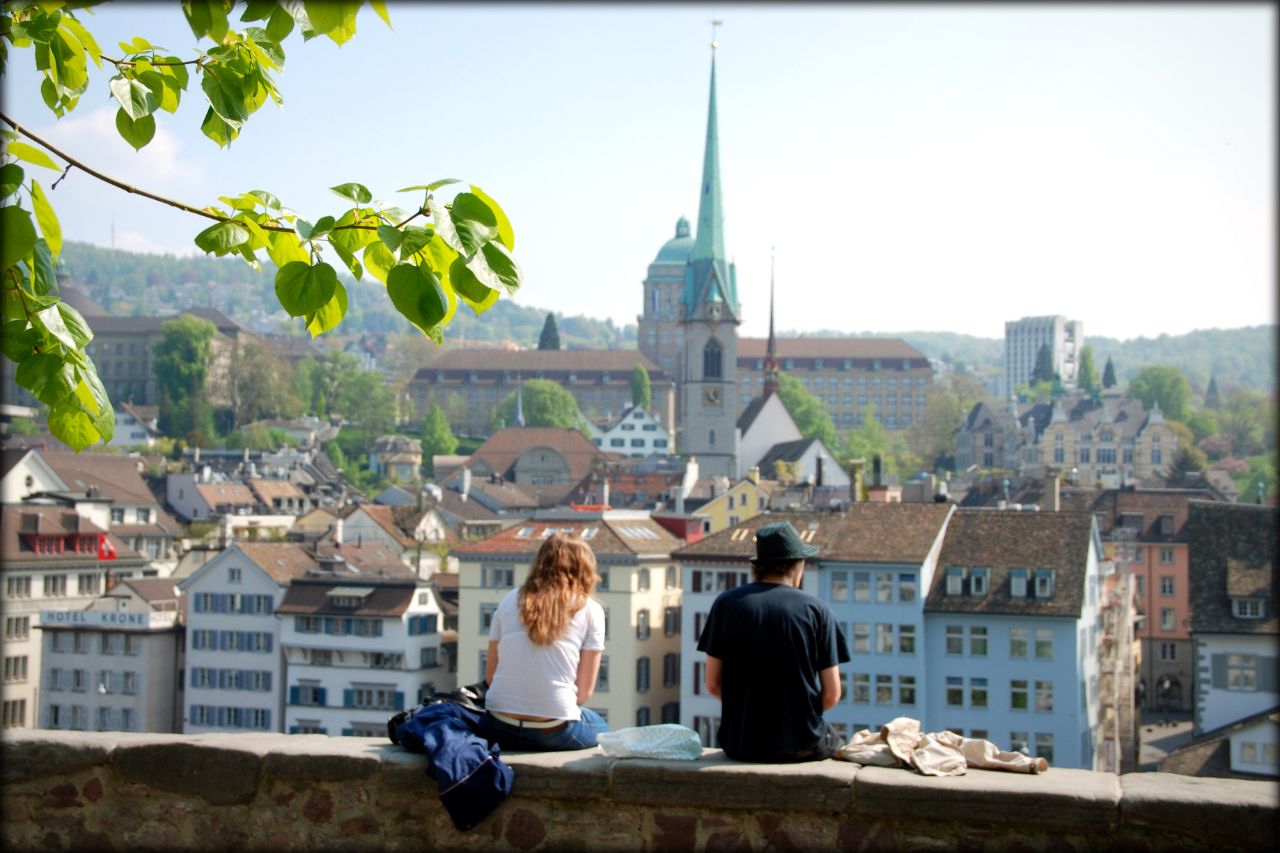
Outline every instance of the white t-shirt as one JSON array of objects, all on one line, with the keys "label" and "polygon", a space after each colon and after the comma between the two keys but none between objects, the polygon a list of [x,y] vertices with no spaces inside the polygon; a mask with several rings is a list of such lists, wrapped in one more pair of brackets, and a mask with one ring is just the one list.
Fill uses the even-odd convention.
[{"label": "white t-shirt", "polygon": [[521,620],[517,601],[519,590],[515,589],[504,596],[492,618],[489,639],[498,642],[498,667],[486,695],[485,706],[493,711],[566,720],[578,720],[582,716],[577,701],[576,678],[581,651],[604,651],[604,614],[602,606],[592,598],[572,616],[562,636],[548,646],[538,646],[531,641]]}]

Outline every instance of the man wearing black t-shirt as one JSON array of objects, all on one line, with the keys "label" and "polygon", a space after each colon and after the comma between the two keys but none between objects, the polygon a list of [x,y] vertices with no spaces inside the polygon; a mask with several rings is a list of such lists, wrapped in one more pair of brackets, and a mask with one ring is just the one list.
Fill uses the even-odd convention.
[{"label": "man wearing black t-shirt", "polygon": [[766,524],[757,531],[757,556],[752,559],[755,582],[722,593],[714,601],[697,648],[707,654],[706,688],[723,703],[718,739],[727,756],[737,760],[775,763],[819,760],[832,756],[842,743],[823,718],[823,712],[836,704],[842,696],[837,665],[851,660],[846,641],[826,604],[800,589],[806,559],[817,554],[817,547],[805,544],[789,521]]}]

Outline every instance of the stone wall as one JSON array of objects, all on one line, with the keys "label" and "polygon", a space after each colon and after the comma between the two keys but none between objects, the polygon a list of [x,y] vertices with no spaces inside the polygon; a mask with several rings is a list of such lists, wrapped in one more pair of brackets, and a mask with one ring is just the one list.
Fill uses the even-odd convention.
[{"label": "stone wall", "polygon": [[947,778],[925,777],[903,769],[863,767],[835,761],[783,766],[732,763],[712,749],[696,762],[609,759],[596,751],[507,755],[516,777],[512,797],[470,833],[456,832],[438,801],[435,783],[424,775],[426,760],[382,739],[268,734],[161,735],[10,730],[0,741],[4,785],[1,841],[6,850],[161,849],[667,850],[882,849],[975,850],[979,849],[1163,851],[1167,849],[1268,850],[1276,846],[1280,792],[1275,784],[1146,773],[1121,776],[1056,768],[1040,776],[983,771]]}]

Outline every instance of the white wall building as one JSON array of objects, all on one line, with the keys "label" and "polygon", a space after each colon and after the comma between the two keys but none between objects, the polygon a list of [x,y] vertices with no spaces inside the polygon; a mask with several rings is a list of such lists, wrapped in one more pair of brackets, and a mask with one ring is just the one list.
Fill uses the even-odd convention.
[{"label": "white wall building", "polygon": [[1080,353],[1084,345],[1083,321],[1069,320],[1059,314],[1054,316],[1026,317],[1016,321],[1005,321],[1005,336],[1003,398],[1008,399],[1017,385],[1029,383],[1035,368],[1037,356],[1041,346],[1048,345],[1053,366],[1067,388],[1076,388]]},{"label": "white wall building", "polygon": [[652,454],[665,457],[671,455],[674,442],[671,430],[660,422],[654,415],[639,407],[633,405],[624,410],[618,420],[604,426],[588,421],[592,442],[604,451],[634,458],[644,458]]}]

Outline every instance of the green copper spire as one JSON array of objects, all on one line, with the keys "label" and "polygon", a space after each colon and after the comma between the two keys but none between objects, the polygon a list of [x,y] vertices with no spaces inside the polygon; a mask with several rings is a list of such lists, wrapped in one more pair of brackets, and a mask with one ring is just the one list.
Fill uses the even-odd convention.
[{"label": "green copper spire", "polygon": [[718,151],[718,128],[716,102],[715,60],[712,56],[710,93],[701,191],[695,243],[690,260],[718,260],[724,258],[723,219]]}]

